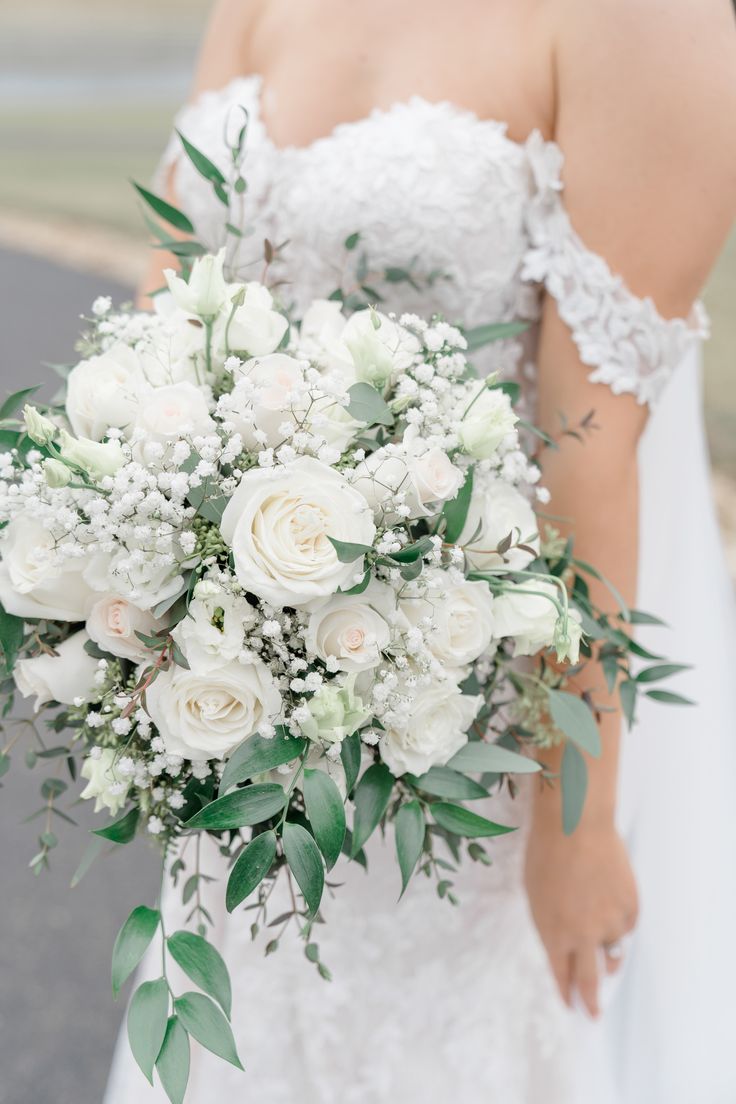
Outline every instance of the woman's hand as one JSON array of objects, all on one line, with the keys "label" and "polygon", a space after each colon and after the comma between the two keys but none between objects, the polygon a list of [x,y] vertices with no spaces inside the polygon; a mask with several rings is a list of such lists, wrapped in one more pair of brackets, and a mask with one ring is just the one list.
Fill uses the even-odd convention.
[{"label": "woman's hand", "polygon": [[525,876],[528,896],[534,920],[546,950],[563,1000],[570,1006],[575,988],[592,1017],[599,1014],[599,965],[604,955],[607,972],[614,973],[621,959],[605,951],[605,947],[615,943],[635,927],[638,908],[636,883],[625,847],[610,818],[594,823],[583,821],[571,836],[564,836],[552,809],[542,811],[537,806],[527,847]]}]

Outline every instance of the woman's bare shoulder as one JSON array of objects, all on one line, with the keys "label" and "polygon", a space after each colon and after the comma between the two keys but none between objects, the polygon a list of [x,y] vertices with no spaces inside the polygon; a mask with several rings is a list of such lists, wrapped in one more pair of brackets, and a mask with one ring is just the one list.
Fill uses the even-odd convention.
[{"label": "woman's bare shoulder", "polygon": [[251,58],[251,40],[265,5],[265,0],[216,0],[210,15],[200,51],[193,88],[193,96],[203,91],[223,87],[236,77],[248,73],[252,67]]}]

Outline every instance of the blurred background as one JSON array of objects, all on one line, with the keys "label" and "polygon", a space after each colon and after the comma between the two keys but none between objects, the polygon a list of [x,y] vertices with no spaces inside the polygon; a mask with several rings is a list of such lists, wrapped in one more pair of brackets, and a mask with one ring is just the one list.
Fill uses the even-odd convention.
[{"label": "blurred background", "polygon": [[[127,299],[145,260],[145,233],[129,179],[147,182],[166,139],[176,107],[186,98],[196,49],[211,0],[25,0],[0,0],[0,393],[50,378],[42,363],[71,361],[79,316],[99,293]],[[86,844],[86,832],[62,827],[51,873],[34,880],[28,868],[38,830],[19,821],[34,806],[39,779],[15,754],[16,768],[0,799],[1,864],[0,929],[0,1104],[99,1104],[121,1009],[113,1004],[108,981],[109,959],[115,933],[133,906],[154,901],[158,876],[157,858],[145,845],[126,847],[73,890],[66,890]],[[734,232],[706,291],[705,300],[714,324],[706,358],[706,415],[714,468],[714,483],[732,565],[736,574],[736,236]],[[135,872],[140,898],[133,900],[128,889]]]}]

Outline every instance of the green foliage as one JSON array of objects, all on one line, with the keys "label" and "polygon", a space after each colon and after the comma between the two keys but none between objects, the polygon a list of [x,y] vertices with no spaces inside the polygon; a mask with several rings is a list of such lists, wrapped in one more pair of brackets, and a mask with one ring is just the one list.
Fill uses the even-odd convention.
[{"label": "green foliage", "polygon": [[430,810],[437,824],[448,832],[462,837],[471,838],[489,837],[505,834],[516,830],[515,828],[499,825],[458,805],[444,802],[437,802],[430,805]]},{"label": "green foliage", "polygon": [[189,1076],[190,1062],[190,1050],[189,1039],[177,1016],[173,1015],[168,1020],[164,1041],[155,1064],[163,1088],[172,1104],[183,1104]]},{"label": "green foliage", "polygon": [[328,870],[334,866],[341,852],[346,830],[346,819],[343,799],[336,785],[330,776],[322,770],[305,770],[302,786],[306,810],[316,841],[323,856]]},{"label": "green foliage", "polygon": [[162,1046],[167,1029],[169,1005],[169,989],[164,977],[159,979],[142,983],[133,995],[128,1011],[127,1024],[129,1042],[134,1058],[147,1079],[152,1085],[154,1065]]},{"label": "green foliage", "polygon": [[549,690],[548,693],[551,717],[554,723],[566,736],[570,740],[593,757],[599,757],[601,753],[601,743],[599,730],[591,710],[581,698],[565,691]]},{"label": "green foliage", "polygon": [[256,775],[297,759],[305,751],[306,743],[304,739],[292,738],[287,729],[279,726],[273,738],[266,739],[257,734],[250,737],[236,748],[228,760],[219,787],[219,792],[222,796],[233,786],[245,781]]},{"label": "green foliage", "polygon": [[141,197],[156,214],[175,228],[185,233],[194,233],[194,226],[184,213],[165,200],[157,196],[135,182],[132,182],[134,187]]},{"label": "green foliage", "polygon": [[414,800],[401,805],[397,813],[395,823],[395,838],[397,854],[402,880],[401,896],[404,893],[415,869],[423,850],[425,835],[425,820],[423,811],[418,801]]},{"label": "green foliage", "polygon": [[463,331],[468,344],[468,352],[472,352],[486,345],[496,341],[516,337],[528,330],[528,323],[516,322],[486,324]]},{"label": "green foliage", "polygon": [[388,405],[376,389],[366,382],[359,382],[352,385],[348,390],[349,400],[347,411],[351,417],[367,426],[380,425],[393,426],[394,417]]},{"label": "green foliage", "polygon": [[588,773],[586,761],[583,755],[573,743],[567,742],[564,749],[561,766],[562,812],[563,831],[567,835],[571,834],[577,826],[583,811],[588,785]]},{"label": "green foliage", "polygon": [[445,519],[445,540],[449,543],[453,543],[458,540],[466,523],[473,488],[474,470],[471,465],[468,470],[463,484],[454,499],[445,503],[443,510],[443,515]]},{"label": "green foliage", "polygon": [[372,546],[341,541],[328,535],[328,539],[334,548],[339,561],[343,563],[351,563],[359,559],[372,551]]},{"label": "green foliage", "polygon": [[256,825],[269,819],[283,810],[286,798],[283,788],[277,784],[265,783],[248,786],[225,795],[206,805],[186,822],[185,826],[190,829],[203,829],[211,831],[218,831]]},{"label": "green foliage", "polygon": [[459,800],[473,800],[489,797],[488,792],[482,785],[451,768],[435,766],[421,776],[406,775],[405,780],[418,789],[434,796]]},{"label": "green foliage", "polygon": [[305,900],[310,914],[315,915],[319,907],[324,888],[324,870],[321,854],[312,836],[302,825],[286,821],[283,828],[283,845],[285,857]]},{"label": "green foliage", "polygon": [[229,876],[226,894],[226,905],[228,912],[232,911],[255,890],[271,868],[276,854],[277,840],[275,831],[268,831],[258,835],[249,843],[238,857]]},{"label": "green foliage", "polygon": [[368,768],[358,784],[354,794],[355,813],[353,828],[351,857],[355,857],[357,852],[361,850],[385,814],[394,787],[394,777],[384,763],[375,763]]},{"label": "green foliage", "polygon": [[494,743],[489,743],[479,740],[472,740],[462,747],[450,761],[448,766],[457,771],[479,773],[515,773],[519,774],[536,772],[541,769],[540,764],[535,760]]},{"label": "green foliage", "polygon": [[360,769],[362,753],[362,744],[359,732],[354,732],[343,741],[341,747],[341,759],[346,778],[346,791],[350,794],[358,777]]},{"label": "green foliage", "polygon": [[220,169],[216,166],[198,149],[193,144],[187,140],[181,132],[177,130],[176,132],[182,143],[183,147],[193,166],[202,177],[214,185],[225,186],[226,180]]},{"label": "green foliage", "polygon": [[181,929],[167,938],[167,946],[170,954],[187,976],[219,1003],[227,1017],[231,1016],[232,995],[230,979],[226,965],[216,948],[200,935]]},{"label": "green foliage", "polygon": [[132,911],[117,935],[112,954],[112,987],[114,996],[117,997],[123,984],[140,962],[158,927],[160,920],[159,911],[141,905]]},{"label": "green foliage", "polygon": [[[129,843],[135,836],[140,814],[139,808],[135,805],[124,815],[106,827],[94,830],[93,834],[119,844]],[[46,780],[50,782],[55,780]]]},{"label": "green foliage", "polygon": [[231,1027],[223,1013],[209,997],[195,992],[188,992],[174,1001],[174,1010],[184,1029],[204,1047],[242,1070],[242,1065],[238,1055]]},{"label": "green foliage", "polygon": [[9,674],[13,670],[18,653],[23,643],[24,635],[24,623],[23,619],[8,613],[0,603],[0,647],[5,657],[6,670]]},{"label": "green foliage", "polygon": [[432,551],[434,547],[434,543],[430,536],[426,535],[418,540],[404,547],[399,551],[389,554],[389,558],[399,563],[414,563],[421,560],[422,557]]},{"label": "green foliage", "polygon": [[33,395],[38,391],[40,384],[32,387],[23,389],[15,392],[8,396],[0,406],[0,421],[8,420],[18,413],[21,406]]}]

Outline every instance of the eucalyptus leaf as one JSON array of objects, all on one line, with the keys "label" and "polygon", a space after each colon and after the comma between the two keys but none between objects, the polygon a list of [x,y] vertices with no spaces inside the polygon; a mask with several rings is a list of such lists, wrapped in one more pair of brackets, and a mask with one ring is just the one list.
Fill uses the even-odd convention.
[{"label": "eucalyptus leaf", "polygon": [[301,824],[285,822],[282,839],[285,857],[305,900],[310,914],[316,914],[321,900],[324,888],[324,871],[322,857],[313,837]]},{"label": "eucalyptus leaf", "polygon": [[249,785],[218,798],[205,806],[185,823],[185,828],[218,831],[256,825],[271,818],[283,810],[286,798],[283,788],[279,785],[271,783]]},{"label": "eucalyptus leaf", "polygon": [[159,925],[160,915],[158,911],[144,906],[139,906],[132,911],[118,933],[113,949],[112,958],[112,985],[113,993],[116,999],[122,986],[141,961]]},{"label": "eucalyptus leaf", "polygon": [[184,1029],[204,1047],[242,1070],[242,1065],[238,1055],[231,1027],[223,1013],[209,997],[195,992],[188,992],[174,1001],[174,1010]]},{"label": "eucalyptus leaf", "polygon": [[352,385],[348,390],[349,402],[346,410],[355,420],[369,426],[376,425],[392,425],[394,421],[394,416],[386,402],[377,390],[369,384],[363,382],[359,382]]},{"label": "eucalyptus leaf", "polygon": [[159,979],[142,983],[133,995],[128,1011],[127,1022],[128,1039],[134,1058],[147,1079],[152,1085],[154,1065],[162,1046],[167,1029],[169,1005],[169,989],[163,977]]},{"label": "eucalyptus leaf", "polygon": [[305,770],[302,787],[306,810],[316,841],[323,856],[328,870],[334,866],[341,852],[346,830],[346,819],[343,799],[334,781],[324,770]]},{"label": "eucalyptus leaf", "polygon": [[226,911],[231,912],[256,889],[271,868],[276,855],[277,841],[275,832],[271,830],[255,836],[238,857],[229,876],[226,893]]},{"label": "eucalyptus leaf", "polygon": [[189,1076],[190,1062],[190,1048],[189,1039],[177,1016],[173,1015],[169,1018],[163,1043],[155,1064],[163,1088],[172,1104],[183,1104]]},{"label": "eucalyptus leaf", "polygon": [[167,942],[168,951],[187,976],[219,1003],[228,1018],[231,1014],[232,997],[231,984],[226,964],[217,949],[202,936],[185,930],[179,930],[168,937]]}]

